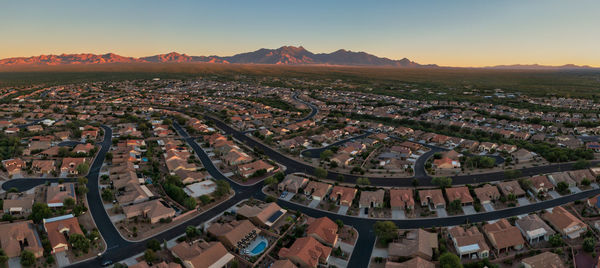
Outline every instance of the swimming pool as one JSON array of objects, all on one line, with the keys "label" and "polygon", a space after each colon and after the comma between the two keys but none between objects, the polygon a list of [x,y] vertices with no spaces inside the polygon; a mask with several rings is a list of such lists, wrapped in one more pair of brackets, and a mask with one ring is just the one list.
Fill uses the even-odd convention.
[{"label": "swimming pool", "polygon": [[260,237],[251,243],[255,246],[245,253],[249,256],[255,256],[260,254],[263,253],[266,248],[268,244],[268,242],[264,237]]}]

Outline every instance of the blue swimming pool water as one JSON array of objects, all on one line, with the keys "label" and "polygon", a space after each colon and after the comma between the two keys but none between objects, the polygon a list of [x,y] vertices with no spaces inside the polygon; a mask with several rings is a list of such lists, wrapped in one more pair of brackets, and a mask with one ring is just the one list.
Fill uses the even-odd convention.
[{"label": "blue swimming pool water", "polygon": [[264,251],[267,245],[267,242],[263,240],[264,241],[260,241],[259,244],[250,251],[250,255],[253,256],[260,254]]},{"label": "blue swimming pool water", "polygon": [[143,160],[141,161],[148,162],[148,158],[145,157],[141,159]]}]

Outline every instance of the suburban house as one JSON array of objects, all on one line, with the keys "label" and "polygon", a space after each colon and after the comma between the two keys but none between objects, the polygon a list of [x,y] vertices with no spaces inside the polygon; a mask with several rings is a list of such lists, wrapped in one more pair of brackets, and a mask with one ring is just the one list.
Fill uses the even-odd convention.
[{"label": "suburban house", "polygon": [[32,195],[16,194],[10,194],[9,192],[8,198],[3,201],[3,210],[5,214],[16,215],[27,215],[32,212],[32,207],[34,202],[34,198]]},{"label": "suburban house", "polygon": [[357,192],[357,189],[355,188],[346,187],[342,186],[334,186],[329,196],[332,201],[336,202],[340,205],[347,206],[351,206]]},{"label": "suburban house", "polygon": [[390,189],[390,204],[392,209],[411,210],[413,210],[415,202],[413,196],[413,190],[411,189]]},{"label": "suburban house", "polygon": [[255,174],[260,170],[266,170],[264,171],[269,172],[274,171],[275,167],[262,160],[258,160],[250,163],[244,164],[238,166],[237,173],[245,178],[249,178]]},{"label": "suburban house", "polygon": [[329,193],[332,188],[332,185],[325,183],[314,181],[310,181],[306,187],[304,189],[304,194],[308,196],[313,196],[311,197],[315,200],[323,200]]},{"label": "suburban house", "polygon": [[278,205],[274,202],[254,206],[244,205],[237,210],[237,214],[247,218],[254,224],[260,226],[266,227],[270,227],[280,219],[284,216],[287,210],[283,209]]},{"label": "suburban house", "polygon": [[445,200],[441,190],[439,189],[428,189],[424,190],[421,190],[418,192],[422,207],[430,206],[430,204],[434,208],[445,208],[446,206]]},{"label": "suburban house", "polygon": [[554,189],[554,185],[548,180],[547,176],[541,175],[537,175],[539,176],[534,176],[530,178],[530,179],[532,183],[531,187],[532,191],[536,194],[542,193],[543,194],[548,193],[546,192],[551,191]]},{"label": "suburban house", "polygon": [[545,268],[549,267],[554,268],[565,268],[567,267],[562,260],[558,255],[550,251],[546,251],[531,257],[523,258],[521,261],[522,266],[525,268]]},{"label": "suburban house", "polygon": [[496,249],[497,255],[503,250],[507,253],[510,249],[521,250],[523,247],[525,242],[518,228],[511,225],[504,217],[494,223],[489,223],[484,225],[483,228],[484,232],[494,248]]},{"label": "suburban house", "polygon": [[278,184],[278,187],[279,191],[284,191],[296,193],[308,183],[308,178],[292,174],[288,174],[283,181]]},{"label": "suburban house", "polygon": [[286,258],[290,260],[297,265],[301,267],[317,267],[321,264],[325,264],[327,263],[332,250],[332,248],[323,245],[311,236],[307,236],[296,239],[290,248],[281,248],[277,255],[281,258]]},{"label": "suburban house", "polygon": [[452,240],[456,251],[460,258],[462,258],[465,256],[469,259],[473,259],[477,258],[481,259],[489,257],[489,247],[486,242],[483,234],[474,226],[468,229],[463,229],[465,228],[459,226],[455,226],[448,230],[449,236]]},{"label": "suburban house", "polygon": [[[79,174],[78,167],[84,163],[86,163],[86,159],[82,157],[76,158],[69,157],[65,157],[64,159],[63,157],[62,164],[60,170],[62,173],[73,174]],[[84,175],[86,174],[82,174],[80,175]]]},{"label": "suburban house", "polygon": [[497,187],[489,184],[485,184],[484,186],[477,188],[474,189],[474,191],[481,204],[485,204],[499,199],[500,198],[500,194]]},{"label": "suburban house", "polygon": [[54,171],[55,171],[55,161],[53,160],[33,160],[32,163],[32,170],[39,173],[44,174],[48,174]]},{"label": "suburban house", "polygon": [[516,163],[526,163],[531,161],[535,159],[536,154],[525,149],[522,148],[512,153],[511,156]]},{"label": "suburban house", "polygon": [[185,242],[179,243],[171,248],[171,253],[182,261],[184,267],[189,268],[216,268],[227,267],[230,262],[236,257],[228,252],[221,242],[207,242],[203,240],[199,240],[191,243]]},{"label": "suburban house", "polygon": [[548,241],[551,235],[555,234],[555,231],[549,226],[536,214],[530,214],[516,220],[515,224],[517,228],[521,231],[522,235],[527,239],[528,243],[533,244],[542,241]]},{"label": "suburban house", "polygon": [[451,158],[445,157],[443,157],[439,159],[435,159],[433,162],[433,168],[440,169],[451,169],[460,168],[461,166],[460,162],[457,160],[452,160]]},{"label": "suburban house", "polygon": [[139,216],[149,219],[151,224],[154,224],[158,222],[162,219],[166,219],[175,216],[175,210],[170,207],[166,207],[160,199],[156,199],[154,200],[148,201],[124,207],[123,208],[123,212],[128,219]]},{"label": "suburban house", "polygon": [[313,237],[321,243],[330,247],[335,247],[337,243],[338,237],[338,225],[327,217],[316,218],[311,218],[307,221],[308,227],[306,230],[307,235]]},{"label": "suburban house", "polygon": [[46,196],[46,202],[49,207],[62,207],[64,202],[68,197],[76,201],[75,183],[66,183],[60,184],[56,183],[52,183],[47,189]]},{"label": "suburban house", "polygon": [[20,257],[22,251],[25,250],[32,252],[36,258],[42,257],[44,250],[39,236],[36,230],[35,224],[30,220],[26,221],[23,221],[11,223],[5,222],[0,225],[0,246],[8,258]]},{"label": "suburban house", "polygon": [[421,268],[435,268],[435,264],[431,262],[420,257],[416,257],[404,262],[395,262],[390,260],[386,260],[385,268],[412,268],[416,267]]},{"label": "suburban house", "polygon": [[552,212],[545,212],[542,216],[547,222],[563,236],[572,239],[578,238],[581,234],[587,231],[587,225],[578,218],[560,206],[552,208]]},{"label": "suburban house", "polygon": [[411,230],[406,233],[405,237],[393,242],[388,245],[388,258],[393,261],[407,257],[420,257],[427,260],[431,260],[434,249],[438,249],[438,241],[436,233],[430,233],[421,229],[414,230]]},{"label": "suburban house", "polygon": [[14,159],[3,160],[2,163],[5,169],[6,169],[9,176],[13,176],[21,173],[24,168],[26,168],[26,163],[22,160],[18,158]]},{"label": "suburban house", "polygon": [[525,191],[520,187],[519,182],[515,180],[511,180],[511,181],[502,182],[498,183],[498,187],[501,191],[502,195],[507,196],[511,194],[515,196],[516,197],[522,197],[526,195]]},{"label": "suburban house", "polygon": [[244,244],[247,240],[257,236],[260,231],[260,229],[256,227],[248,220],[242,220],[240,221],[234,221],[223,223],[213,223],[206,229],[207,233],[216,238],[220,241],[227,247],[234,250],[240,250]]},{"label": "suburban house", "polygon": [[571,177],[568,172],[556,172],[548,175],[548,180],[556,186],[558,183],[562,182],[566,183],[569,187],[573,187],[577,185],[577,184]]},{"label": "suburban house", "polygon": [[381,189],[380,189],[376,191],[362,191],[360,195],[359,206],[359,208],[363,208],[366,207],[370,208],[379,207],[383,207],[384,205],[384,200],[385,190]]},{"label": "suburban house", "polygon": [[474,200],[470,194],[468,187],[464,186],[459,186],[461,187],[456,187],[446,188],[445,190],[447,198],[450,203],[456,200],[460,200],[461,204],[461,205],[465,206],[466,205],[472,205],[474,201]]},{"label": "suburban house", "polygon": [[577,185],[581,185],[584,180],[593,181],[597,178],[591,173],[589,169],[582,169],[580,170],[576,170],[568,171],[568,173],[575,182]]},{"label": "suburban house", "polygon": [[66,215],[47,219],[43,219],[43,223],[44,229],[48,235],[48,238],[52,249],[52,253],[56,253],[65,251],[69,249],[68,237],[73,234],[77,234],[84,235],[81,229],[79,224],[78,219],[71,214]]}]

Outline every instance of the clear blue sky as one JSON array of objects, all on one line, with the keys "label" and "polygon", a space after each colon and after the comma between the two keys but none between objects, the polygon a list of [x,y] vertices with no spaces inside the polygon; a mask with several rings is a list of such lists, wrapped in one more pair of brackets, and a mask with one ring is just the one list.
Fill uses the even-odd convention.
[{"label": "clear blue sky", "polygon": [[569,63],[600,66],[600,0],[570,1],[566,0],[428,1],[235,1],[108,1],[47,1],[6,1],[0,5],[0,58],[66,53],[104,53],[111,52],[127,56],[145,56],[175,51],[192,55],[231,55],[263,48],[275,48],[285,45],[301,45],[312,52],[331,52],[340,48],[366,52],[395,59],[406,57],[417,62],[456,66],[481,66],[518,63],[527,64],[535,63],[557,65]]}]

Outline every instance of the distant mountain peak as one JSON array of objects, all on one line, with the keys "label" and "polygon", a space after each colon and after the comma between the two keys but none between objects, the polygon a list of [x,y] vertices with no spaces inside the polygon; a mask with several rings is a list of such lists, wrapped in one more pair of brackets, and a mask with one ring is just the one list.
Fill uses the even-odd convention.
[{"label": "distant mountain peak", "polygon": [[364,52],[354,52],[349,50],[341,49],[335,51],[331,53],[320,53],[316,54],[307,50],[302,46],[285,45],[275,49],[262,48],[252,52],[242,53],[227,57],[211,56],[191,56],[173,51],[165,54],[161,54],[145,57],[137,58],[121,56],[113,53],[108,53],[100,55],[92,54],[73,54],[45,55],[30,57],[9,58],[0,60],[0,66],[5,65],[47,65],[80,64],[125,63],[164,63],[168,62],[172,63],[195,62],[222,63],[257,64],[272,64],[295,65],[311,64],[334,65],[371,66],[414,67],[420,67],[422,65],[404,58],[400,60],[392,60],[387,58],[383,58]]}]

